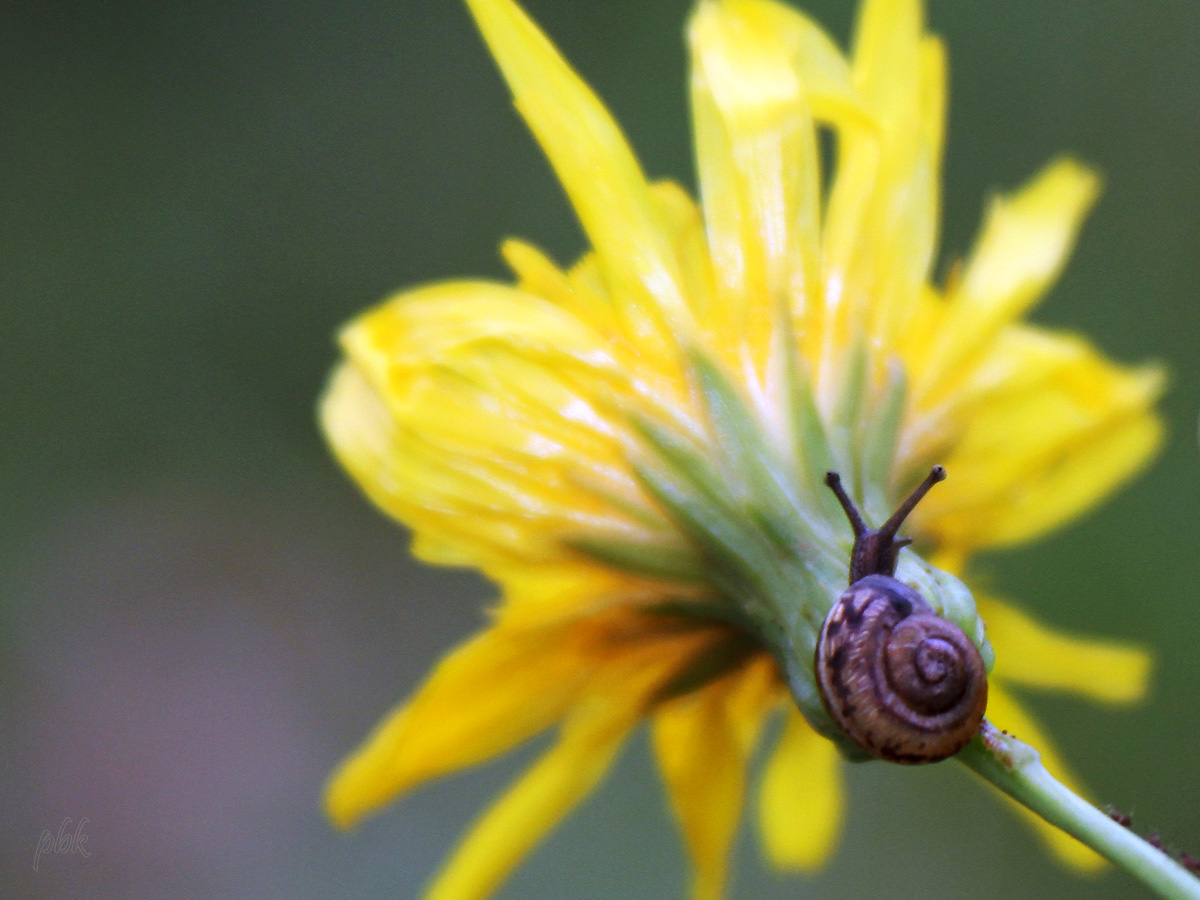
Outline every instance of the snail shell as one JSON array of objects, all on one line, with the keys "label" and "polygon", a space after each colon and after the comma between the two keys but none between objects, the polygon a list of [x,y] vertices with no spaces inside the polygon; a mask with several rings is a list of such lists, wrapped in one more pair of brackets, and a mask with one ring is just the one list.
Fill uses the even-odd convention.
[{"label": "snail shell", "polygon": [[827,616],[818,640],[815,666],[822,699],[829,714],[851,740],[873,756],[899,763],[919,764],[940,761],[960,751],[980,727],[986,705],[987,685],[983,661],[976,647],[956,625],[936,615],[920,594],[892,577],[876,574],[860,578],[845,591]]}]

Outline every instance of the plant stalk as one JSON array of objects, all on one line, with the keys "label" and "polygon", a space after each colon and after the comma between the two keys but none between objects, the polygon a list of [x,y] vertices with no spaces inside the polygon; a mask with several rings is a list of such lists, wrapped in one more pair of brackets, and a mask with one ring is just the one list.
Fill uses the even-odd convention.
[{"label": "plant stalk", "polygon": [[1200,900],[1200,880],[1168,855],[1081,798],[1058,781],[1045,769],[1036,750],[1013,737],[1002,733],[985,721],[979,734],[955,757],[1010,797],[1093,849],[1143,883],[1158,895],[1169,900]]}]

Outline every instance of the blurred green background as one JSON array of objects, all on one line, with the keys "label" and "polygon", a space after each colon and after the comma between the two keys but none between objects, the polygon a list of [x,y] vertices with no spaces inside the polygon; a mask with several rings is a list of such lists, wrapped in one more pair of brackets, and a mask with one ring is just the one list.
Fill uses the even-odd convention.
[{"label": "blurred green background", "polygon": [[[0,596],[0,883],[11,898],[411,898],[472,815],[532,755],[530,750],[423,790],[347,837],[331,831],[316,807],[324,774],[450,645],[477,627],[491,588],[470,574],[424,569],[406,557],[407,537],[364,502],[326,455],[312,414],[341,322],[398,286],[458,274],[505,276],[494,248],[505,234],[527,236],[565,262],[581,251],[579,230],[460,4],[438,0],[332,4],[267,1],[208,3],[55,1],[0,4],[0,318],[2,329]],[[1150,644],[1160,660],[1151,700],[1134,711],[1097,708],[1068,698],[1029,698],[1096,795],[1182,848],[1200,854],[1195,708],[1200,487],[1196,437],[1200,256],[1200,5],[1050,0],[1034,4],[934,2],[929,19],[951,46],[952,80],[944,250],[951,259],[968,248],[987,191],[1014,186],[1057,152],[1070,149],[1103,169],[1108,188],[1062,281],[1035,317],[1084,331],[1120,360],[1165,359],[1172,372],[1169,443],[1156,467],[1096,513],[1038,544],[984,560],[985,576],[1054,625]],[[741,840],[732,897],[1132,897],[1142,890],[1119,873],[1084,881],[1055,866],[1026,828],[955,765],[912,771],[870,764],[852,769],[846,837],[830,867],[814,878],[778,877],[761,863],[749,828]],[[529,0],[528,7],[617,113],[651,174],[692,182],[681,28],[690,0]],[[684,860],[642,737],[637,739],[605,786],[540,849],[500,894],[507,898],[682,897]],[[89,854],[34,856],[40,836],[86,816]],[[849,35],[854,4],[825,0],[807,5],[842,41]]]}]

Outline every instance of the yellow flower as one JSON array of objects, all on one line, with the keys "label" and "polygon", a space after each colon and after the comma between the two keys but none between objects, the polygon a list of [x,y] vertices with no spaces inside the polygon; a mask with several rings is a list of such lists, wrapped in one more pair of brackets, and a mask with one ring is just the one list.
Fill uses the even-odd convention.
[{"label": "yellow flower", "polygon": [[[836,468],[875,522],[936,461],[951,477],[919,507],[908,526],[922,555],[904,550],[897,577],[919,585],[938,611],[960,624],[992,662],[988,719],[1040,747],[1049,768],[1069,777],[1013,694],[1024,687],[1071,691],[1102,702],[1125,703],[1142,696],[1150,667],[1140,650],[1057,634],[997,599],[974,599],[956,578],[973,552],[1030,539],[1085,510],[1144,465],[1160,440],[1158,369],[1114,366],[1082,339],[1020,321],[1056,278],[1098,189],[1096,176],[1073,159],[1056,160],[1026,186],[991,203],[974,250],[943,284],[932,283],[947,78],[943,44],[924,31],[919,0],[867,0],[849,57],[804,15],[771,0],[700,0],[689,27],[700,205],[672,182],[649,182],[605,108],[512,0],[467,0],[524,116],[559,176],[593,249],[567,270],[522,241],[503,245],[517,284],[457,280],[405,291],[351,323],[340,336],[346,359],[331,376],[321,415],[336,455],[372,500],[414,532],[413,553],[428,562],[479,567],[503,593],[488,628],[453,652],[332,777],[326,801],[332,820],[347,827],[422,781],[486,760],[551,727],[558,741],[477,823],[428,891],[435,900],[482,898],[600,780],[630,731],[649,719],[655,752],[694,863],[693,897],[719,898],[746,790],[747,764],[771,715],[786,719],[757,791],[757,819],[767,856],[781,868],[810,869],[830,856],[842,817],[842,741],[816,700],[811,669],[813,634],[845,584],[851,534],[821,476]],[[1082,844],[1044,827],[1056,851],[1084,868],[1099,862]],[[821,131],[834,136],[833,173],[821,171]]]}]

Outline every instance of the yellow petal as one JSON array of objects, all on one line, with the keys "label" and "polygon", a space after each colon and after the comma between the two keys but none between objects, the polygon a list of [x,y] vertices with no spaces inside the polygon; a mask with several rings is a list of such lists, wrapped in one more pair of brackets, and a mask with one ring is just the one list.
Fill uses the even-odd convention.
[{"label": "yellow petal", "polygon": [[816,250],[819,238],[819,166],[816,136],[788,37],[808,25],[797,14],[779,4],[757,0],[705,1],[698,8],[688,28],[692,55],[691,88],[699,174],[709,243],[720,292],[718,315],[707,323],[713,333],[739,336],[737,341],[719,341],[733,360],[742,347],[761,365],[768,346],[775,313],[782,301],[802,306],[815,302],[818,290]]},{"label": "yellow petal", "polygon": [[[1072,791],[1082,796],[1087,796],[1053,746],[1034,721],[1010,695],[993,680],[989,685],[987,719],[994,725],[1037,749],[1047,770]],[[1073,837],[1046,822],[1023,806],[1006,798],[1006,802],[1031,824],[1053,852],[1063,863],[1082,872],[1095,872],[1107,866],[1104,859]]]},{"label": "yellow petal", "polygon": [[921,299],[937,245],[941,208],[940,187],[948,81],[946,51],[940,40],[925,35],[918,44],[915,86],[910,100],[913,117],[890,125],[890,146],[881,166],[879,191],[871,219],[880,224],[876,264],[880,275],[875,282],[876,297],[867,325],[867,333],[889,346],[894,345]]},{"label": "yellow petal", "polygon": [[982,354],[1001,329],[1037,302],[1059,274],[1073,246],[1083,220],[1099,193],[1099,180],[1093,172],[1073,159],[1061,159],[1049,165],[1034,179],[1011,196],[998,196],[993,200],[974,250],[947,298],[948,312],[930,356],[914,373],[914,397],[918,406],[932,402],[954,386],[964,364]]},{"label": "yellow petal", "polygon": [[664,180],[653,183],[651,190],[668,243],[677,261],[689,304],[699,319],[704,317],[712,308],[715,291],[713,269],[706,236],[704,216],[700,208],[686,190],[675,182]]},{"label": "yellow petal", "polygon": [[[502,255],[519,279],[521,288],[571,312],[614,343],[621,342],[621,325],[594,253],[585,254],[570,272],[564,272],[536,247],[517,239],[508,239],[502,246]],[[712,274],[700,210],[684,189],[672,181],[657,181],[649,188],[668,248],[676,260],[689,304],[701,314],[709,304],[712,293]]]},{"label": "yellow petal", "polygon": [[904,119],[912,111],[914,77],[917,65],[918,46],[923,30],[920,0],[866,0],[860,8],[854,42],[853,61],[854,86],[877,113],[890,119]]},{"label": "yellow petal", "polygon": [[[539,840],[545,836],[602,778],[628,733],[645,715],[658,691],[698,652],[712,643],[713,635],[700,628],[677,634],[667,628],[658,634],[633,617],[613,617],[613,632],[596,641],[596,658],[587,669],[590,682],[564,722],[556,744],[479,819],[430,886],[425,900],[477,900],[491,893]],[[556,690],[543,673],[540,690]],[[513,693],[520,701],[531,702],[531,692]]]},{"label": "yellow petal", "polygon": [[722,4],[735,12],[743,9],[747,18],[758,23],[755,27],[759,29],[767,28],[775,32],[774,40],[782,42],[791,56],[791,62],[804,89],[805,99],[817,120],[839,128],[853,121],[858,127],[870,129],[876,127],[853,85],[850,65],[841,50],[824,29],[805,14],[791,5],[770,0],[721,0]]},{"label": "yellow petal", "polygon": [[977,608],[986,625],[988,637],[996,652],[996,663],[991,675],[1008,683],[1081,694],[1102,702],[1129,703],[1141,699],[1147,690],[1151,668],[1151,657],[1146,651],[1120,642],[1080,638],[1050,629],[1018,609],[991,598],[977,596]]},{"label": "yellow petal", "polygon": [[528,293],[551,300],[556,306],[569,311],[604,335],[610,336],[618,332],[619,328],[611,302],[603,290],[596,290],[561,269],[538,248],[522,240],[508,239],[501,245],[501,254],[518,279],[520,288]]},{"label": "yellow petal", "polygon": [[835,384],[845,377],[840,368],[849,345],[865,337],[886,347],[892,347],[921,300],[934,252],[940,216],[939,193],[947,82],[945,52],[940,42],[924,33],[920,5],[916,0],[876,0],[863,5],[855,45],[852,76],[857,96],[874,125],[867,130],[847,122],[838,135],[837,172],[830,192],[824,247],[826,298],[829,313],[818,383],[826,410],[836,394]]},{"label": "yellow petal", "polygon": [[637,720],[639,708],[613,703],[594,703],[575,709],[556,745],[530,769],[480,818],[428,889],[425,900],[477,900],[490,894],[522,859],[581,799],[591,792],[609,768],[613,758]]},{"label": "yellow petal", "polygon": [[764,771],[759,798],[759,826],[766,852],[771,862],[781,869],[806,871],[815,869],[825,863],[832,854],[842,827],[844,790],[841,759],[833,743],[816,733],[797,710],[791,709],[788,714],[785,730]]},{"label": "yellow petal", "polygon": [[653,735],[656,754],[693,861],[694,871],[691,895],[694,900],[718,900],[723,895],[730,849],[741,815],[747,766],[768,706],[778,692],[773,662],[763,657],[743,669],[700,690],[669,702],[655,714]]},{"label": "yellow petal", "polygon": [[647,182],[618,125],[587,85],[581,80],[527,15],[512,0],[468,0],[468,5],[515,98],[516,105],[546,153],[597,252],[615,302],[622,305],[631,333],[664,349],[671,346],[670,331],[683,329],[689,320],[675,262],[667,248]]},{"label": "yellow petal", "polygon": [[415,785],[454,770],[478,763],[504,752],[559,720],[576,695],[588,669],[577,638],[561,628],[524,631],[494,629],[481,633],[445,657],[413,698],[389,713],[366,742],[338,767],[327,788],[326,809],[332,820],[341,827],[348,827]]},{"label": "yellow petal", "polygon": [[[1007,329],[978,371],[973,396],[967,396],[953,416],[963,423],[950,451],[938,454],[956,484],[956,490],[931,494],[913,520],[919,528],[932,530],[946,546],[972,548],[1011,544],[1034,537],[1082,512],[1142,468],[1160,443],[1163,428],[1152,408],[1163,387],[1163,373],[1155,366],[1133,369],[1114,366],[1079,338],[1045,333],[1038,329],[1014,326]],[[914,445],[920,444],[922,430],[936,439],[938,425],[922,422],[918,414],[905,438]],[[928,457],[929,448],[915,450],[916,458]]]}]

